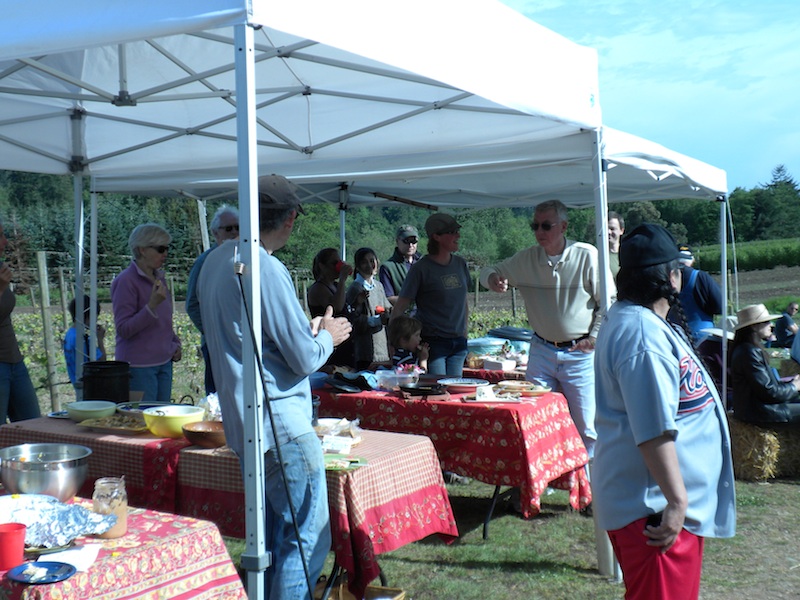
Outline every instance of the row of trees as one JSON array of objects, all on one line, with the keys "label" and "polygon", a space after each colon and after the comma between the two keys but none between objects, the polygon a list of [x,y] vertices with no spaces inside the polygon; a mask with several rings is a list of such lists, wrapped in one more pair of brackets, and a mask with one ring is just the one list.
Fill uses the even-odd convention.
[{"label": "row of trees", "polygon": [[[0,212],[9,241],[6,257],[15,267],[24,269],[34,264],[34,253],[39,250],[48,251],[50,264],[70,267],[74,261],[73,191],[71,178],[0,170]],[[129,262],[128,235],[137,224],[153,221],[164,225],[173,237],[169,260],[171,270],[178,276],[187,272],[202,247],[196,202],[190,200],[153,198],[113,194],[101,196],[98,204],[100,228],[98,237],[101,268],[118,270]],[[773,169],[770,182],[748,190],[736,188],[729,199],[738,242],[795,237],[795,225],[800,219],[800,189],[786,169],[780,165]],[[460,212],[458,219],[462,223],[461,254],[478,267],[509,256],[534,240],[529,228],[531,209],[490,208]],[[693,200],[669,200],[665,201],[627,203],[610,206],[625,218],[628,231],[643,221],[660,223],[670,229],[679,241],[698,246],[718,243],[720,207],[718,203]],[[399,204],[387,207],[353,208],[347,212],[347,240],[349,257],[360,246],[373,247],[381,258],[391,255],[394,233],[399,224],[410,223],[422,230],[429,211]],[[309,269],[315,252],[326,246],[339,247],[338,208],[327,203],[306,206],[308,215],[299,220],[289,244],[282,252],[281,258],[294,269]],[[569,237],[594,243],[594,209],[571,211]],[[208,205],[209,218],[219,204]],[[420,251],[426,250],[422,241]]]}]

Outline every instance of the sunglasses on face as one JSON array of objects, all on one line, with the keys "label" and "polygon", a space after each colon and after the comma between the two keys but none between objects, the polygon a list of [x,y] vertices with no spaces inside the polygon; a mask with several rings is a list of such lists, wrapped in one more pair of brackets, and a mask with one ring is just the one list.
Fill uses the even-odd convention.
[{"label": "sunglasses on face", "polygon": [[239,226],[238,224],[236,225],[231,225],[220,227],[220,229],[226,231],[224,232],[230,233],[235,230],[235,231],[239,232]]},{"label": "sunglasses on face", "polygon": [[535,232],[541,227],[545,232],[549,231],[555,227],[559,222],[551,223],[547,222],[541,223],[533,222],[531,225],[531,229]]},{"label": "sunglasses on face", "polygon": [[439,233],[439,235],[454,235],[458,233],[459,231],[459,229],[455,229],[451,230],[445,231]]},{"label": "sunglasses on face", "polygon": [[409,245],[417,244],[418,242],[418,238],[414,237],[407,237],[409,238],[402,239],[402,242]]},{"label": "sunglasses on face", "polygon": [[159,246],[150,246],[150,248],[154,249],[157,253],[163,254],[167,252],[169,248],[169,246],[163,245]]}]

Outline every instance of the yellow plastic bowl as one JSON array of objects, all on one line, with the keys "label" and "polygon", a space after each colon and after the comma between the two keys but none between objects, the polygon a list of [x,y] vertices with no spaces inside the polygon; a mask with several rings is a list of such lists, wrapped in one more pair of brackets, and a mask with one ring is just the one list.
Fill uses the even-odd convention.
[{"label": "yellow plastic bowl", "polygon": [[183,425],[204,420],[205,414],[205,408],[188,405],[167,405],[148,408],[143,411],[144,420],[149,431],[158,437],[183,438]]}]

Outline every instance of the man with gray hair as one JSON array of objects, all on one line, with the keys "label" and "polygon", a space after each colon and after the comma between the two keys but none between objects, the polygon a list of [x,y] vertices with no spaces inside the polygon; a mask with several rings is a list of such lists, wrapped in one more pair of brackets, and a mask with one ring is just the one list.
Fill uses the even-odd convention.
[{"label": "man with gray hair", "polygon": [[[272,175],[259,178],[259,271],[253,274],[253,284],[261,287],[261,306],[251,308],[261,314],[261,330],[252,333],[261,346],[263,383],[270,412],[264,411],[264,513],[267,547],[272,553],[272,566],[266,570],[266,597],[272,600],[294,600],[310,596],[331,546],[325,467],[321,444],[312,425],[312,400],[308,376],[324,365],[334,348],[349,337],[351,326],[345,317],[334,317],[330,305],[324,315],[309,321],[298,301],[291,274],[274,253],[286,245],[302,208],[293,186],[284,177]],[[237,278],[240,245],[238,241],[228,241],[211,251],[199,276],[198,291],[206,338],[217,385],[226,438],[229,447],[242,459],[245,445],[245,406],[251,403],[254,390],[244,388],[242,337],[250,334],[247,321],[242,318],[244,301]],[[270,422],[270,416],[274,417],[275,433]],[[292,501],[287,500],[287,487]]]},{"label": "man with gray hair", "polygon": [[200,271],[210,251],[230,239],[239,239],[239,213],[235,207],[226,204],[218,208],[213,217],[210,225],[210,229],[215,241],[211,248],[202,253],[196,260],[190,272],[188,280],[185,305],[186,311],[192,322],[201,334],[201,351],[205,365],[204,386],[207,395],[216,391],[202,324],[202,320],[197,289],[197,282]]},{"label": "man with gray hair", "polygon": [[[594,424],[595,409],[594,386],[594,346],[603,315],[601,310],[600,273],[597,249],[589,244],[568,240],[565,235],[568,224],[567,209],[559,200],[549,200],[536,206],[531,226],[538,244],[525,249],[494,266],[483,268],[480,277],[481,284],[495,292],[506,292],[509,286],[517,286],[523,297],[530,326],[533,330],[526,376],[528,380],[563,393],[567,400],[572,418],[581,436],[590,459],[593,455],[596,436]],[[612,297],[616,293],[612,283]]]}]

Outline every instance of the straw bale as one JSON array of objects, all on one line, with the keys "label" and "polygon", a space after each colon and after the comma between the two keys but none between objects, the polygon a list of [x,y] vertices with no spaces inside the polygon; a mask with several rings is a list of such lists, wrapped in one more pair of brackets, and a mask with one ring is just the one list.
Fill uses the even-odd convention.
[{"label": "straw bale", "polygon": [[780,450],[780,445],[776,433],[757,426],[739,421],[734,418],[729,418],[729,425],[735,477],[740,480],[751,481],[762,481],[776,477],[778,473],[778,458]]},{"label": "straw bale", "polygon": [[730,417],[729,423],[735,478],[747,481],[762,481],[778,477],[800,477],[800,427],[783,424],[777,424],[768,428],[742,422]]}]

